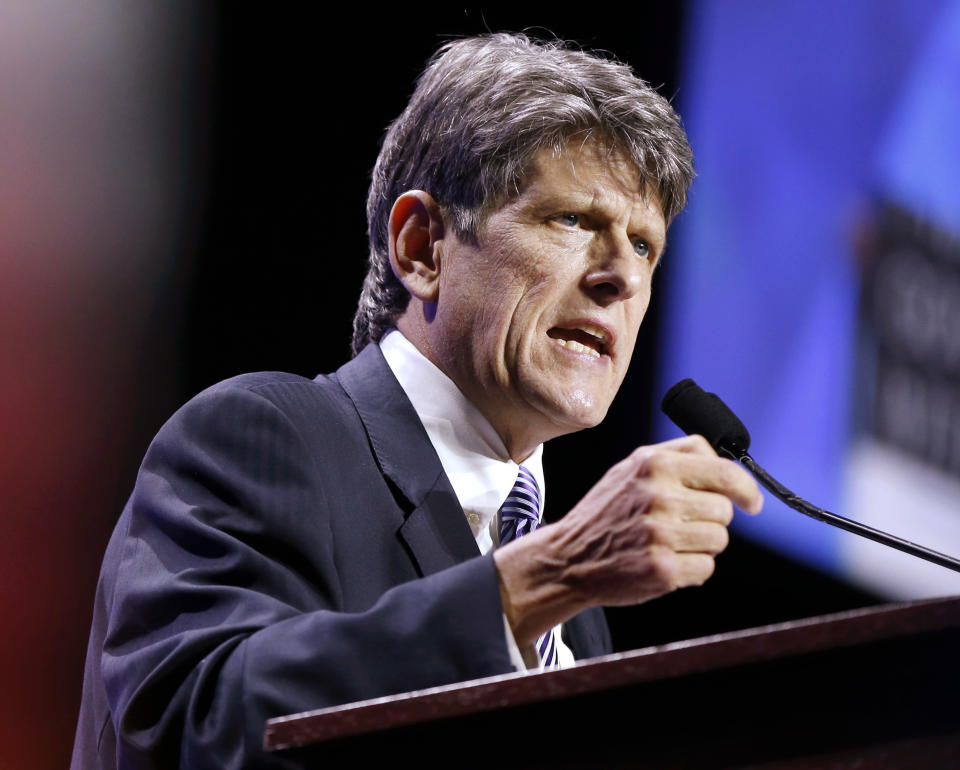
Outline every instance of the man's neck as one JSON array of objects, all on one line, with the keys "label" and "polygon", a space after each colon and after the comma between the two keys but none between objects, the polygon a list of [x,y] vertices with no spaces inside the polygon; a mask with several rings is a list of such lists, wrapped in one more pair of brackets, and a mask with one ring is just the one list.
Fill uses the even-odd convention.
[{"label": "man's neck", "polygon": [[464,396],[482,415],[496,433],[505,448],[508,457],[518,464],[523,463],[547,440],[553,436],[542,437],[532,430],[532,421],[527,419],[514,426],[502,413],[491,413],[479,399],[471,398],[469,383],[459,382],[456,372],[450,371],[430,342],[429,336],[426,332],[426,322],[421,313],[415,318],[409,310],[397,320],[396,328],[413,347],[428,361],[452,381]]}]

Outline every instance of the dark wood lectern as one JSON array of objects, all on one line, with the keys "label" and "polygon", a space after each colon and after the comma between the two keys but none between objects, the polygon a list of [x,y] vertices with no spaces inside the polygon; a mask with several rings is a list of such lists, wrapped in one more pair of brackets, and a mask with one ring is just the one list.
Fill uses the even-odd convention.
[{"label": "dark wood lectern", "polygon": [[593,659],[564,670],[496,677],[273,719],[266,725],[265,746],[308,767],[341,766],[374,756],[420,767],[563,767],[617,767],[960,768],[960,597],[891,605],[775,625]]}]

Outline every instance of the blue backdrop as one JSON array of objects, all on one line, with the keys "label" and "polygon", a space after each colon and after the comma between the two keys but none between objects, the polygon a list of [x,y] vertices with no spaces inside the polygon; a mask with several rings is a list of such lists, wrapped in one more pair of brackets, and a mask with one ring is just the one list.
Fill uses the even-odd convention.
[{"label": "blue backdrop", "polygon": [[[784,483],[823,507],[838,511],[843,501],[845,462],[852,430],[857,378],[858,276],[855,243],[880,201],[892,201],[960,235],[960,1],[848,0],[841,2],[756,2],[691,2],[683,86],[675,100],[687,126],[698,168],[688,210],[676,221],[664,267],[662,388],[686,376],[726,399],[753,433],[753,456]],[[739,531],[819,567],[842,573],[844,568],[839,539],[853,537],[797,515],[769,497],[766,512],[755,518],[737,516]],[[663,438],[677,434],[665,419],[660,423]]]}]

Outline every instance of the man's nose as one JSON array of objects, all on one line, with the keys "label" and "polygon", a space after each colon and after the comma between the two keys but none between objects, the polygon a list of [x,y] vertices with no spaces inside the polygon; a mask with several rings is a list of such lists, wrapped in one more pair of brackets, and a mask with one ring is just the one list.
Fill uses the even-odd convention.
[{"label": "man's nose", "polygon": [[596,244],[596,250],[587,273],[584,277],[585,288],[598,304],[605,305],[629,299],[638,293],[649,279],[650,268],[646,259],[636,253],[634,245],[626,235],[609,234]]}]

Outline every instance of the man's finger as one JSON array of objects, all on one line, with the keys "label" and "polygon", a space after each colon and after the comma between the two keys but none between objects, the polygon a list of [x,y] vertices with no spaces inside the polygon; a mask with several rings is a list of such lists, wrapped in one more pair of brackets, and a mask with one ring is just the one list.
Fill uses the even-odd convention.
[{"label": "man's finger", "polygon": [[645,447],[648,449],[662,449],[691,454],[698,454],[706,456],[717,456],[713,448],[705,438],[698,434],[692,434],[661,442],[651,447]]},{"label": "man's finger", "polygon": [[729,543],[729,532],[723,525],[711,522],[701,521],[684,522],[675,520],[658,521],[654,527],[659,542],[668,546],[677,553],[688,554],[694,554],[699,553],[714,556],[723,551]]},{"label": "man's finger", "polygon": [[702,585],[713,573],[715,569],[715,562],[712,556],[700,553],[679,553],[675,556],[680,567],[677,585],[683,587]]},{"label": "man's finger", "polygon": [[677,484],[668,492],[658,494],[652,504],[645,509],[652,514],[666,514],[679,521],[705,521],[727,526],[732,521],[734,513],[732,501],[724,495],[683,486]]},{"label": "man's finger", "polygon": [[713,556],[701,553],[685,553],[671,552],[669,553],[660,553],[657,558],[657,567],[662,579],[662,588],[670,590],[692,586],[701,585],[714,573],[715,563]]},{"label": "man's finger", "polygon": [[[675,479],[684,486],[694,489],[721,494],[748,513],[757,513],[762,509],[763,497],[756,482],[747,471],[732,461],[717,457],[704,455],[694,449],[690,452],[672,451],[659,451],[648,454],[638,465],[637,476],[667,476]],[[658,447],[665,448],[665,444]]]}]

